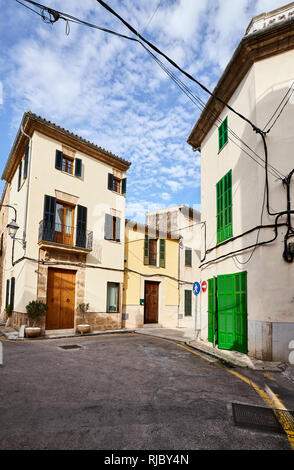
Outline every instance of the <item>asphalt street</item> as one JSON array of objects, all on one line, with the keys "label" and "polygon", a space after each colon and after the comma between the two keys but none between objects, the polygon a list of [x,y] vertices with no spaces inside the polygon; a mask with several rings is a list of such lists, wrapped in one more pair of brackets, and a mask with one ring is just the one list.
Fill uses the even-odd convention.
[{"label": "asphalt street", "polygon": [[[220,367],[218,362],[211,362],[171,342],[157,338],[133,334],[120,334],[50,340],[29,341],[25,342],[3,341],[4,363],[0,368],[0,449],[45,449],[180,450],[289,450],[290,446],[286,435],[238,427],[233,423],[231,402],[262,406],[267,406],[254,388],[230,373],[226,367]],[[279,386],[289,408],[293,403],[293,386],[285,377],[278,381],[273,374],[265,374],[242,369],[236,369],[263,387],[266,380],[274,388]],[[80,345],[76,349],[63,349],[62,346]]]}]

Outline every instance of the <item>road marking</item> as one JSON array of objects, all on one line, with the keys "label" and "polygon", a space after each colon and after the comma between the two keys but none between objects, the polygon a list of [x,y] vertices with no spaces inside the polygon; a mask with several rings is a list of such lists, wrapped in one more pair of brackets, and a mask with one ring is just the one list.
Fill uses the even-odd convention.
[{"label": "road marking", "polygon": [[[158,337],[157,338],[165,340],[191,352],[191,353],[196,355],[211,363],[215,363],[215,365],[224,369],[228,372],[235,376],[246,383],[254,389],[257,393],[266,403],[274,412],[283,428],[286,435],[288,439],[292,450],[294,450],[294,432],[289,429],[289,424],[285,421],[284,416],[275,409],[278,408],[285,410],[287,409],[283,404],[273,392],[266,385],[266,391],[262,390],[256,383],[239,373],[229,368],[221,363],[217,363],[213,360],[202,354],[192,350],[180,343],[162,338]],[[289,413],[290,420],[293,420],[293,418]]]}]

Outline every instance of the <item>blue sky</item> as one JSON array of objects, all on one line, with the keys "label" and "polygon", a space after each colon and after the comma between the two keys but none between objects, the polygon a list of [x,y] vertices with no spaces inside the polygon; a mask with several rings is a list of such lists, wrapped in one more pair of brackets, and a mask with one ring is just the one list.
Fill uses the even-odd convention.
[{"label": "blue sky", "polygon": [[[133,162],[128,174],[127,217],[144,222],[145,211],[182,204],[200,209],[200,155],[193,152],[186,140],[200,112],[164,73],[139,45],[83,26],[71,24],[69,36],[65,32],[65,23],[61,20],[53,25],[45,24],[42,19],[13,0],[0,0],[1,11],[0,26],[0,171],[2,172],[23,114],[27,109]],[[214,87],[237,45],[243,36],[252,16],[282,6],[281,0],[108,0],[108,4],[126,19],[144,36],[155,44],[182,67],[211,89]],[[44,4],[103,27],[129,34],[125,27],[94,0],[41,0]],[[208,97],[197,86],[177,73],[182,80],[199,96],[206,101]]]}]

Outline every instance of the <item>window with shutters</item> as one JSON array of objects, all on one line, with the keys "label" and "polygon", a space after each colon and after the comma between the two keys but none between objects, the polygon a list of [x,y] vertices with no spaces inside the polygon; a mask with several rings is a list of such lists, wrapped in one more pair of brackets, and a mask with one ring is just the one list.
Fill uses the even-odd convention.
[{"label": "window with shutters", "polygon": [[192,267],[192,249],[190,248],[185,248],[185,267]]},{"label": "window with shutters", "polygon": [[219,145],[219,153],[228,141],[228,117],[225,118],[225,119],[219,127],[218,129]]},{"label": "window with shutters", "polygon": [[82,160],[78,158],[75,158],[75,152],[73,151],[68,151],[68,153],[63,152],[59,150],[56,150],[55,161],[55,168],[66,173],[77,177],[81,177],[82,175]]},{"label": "window with shutters", "polygon": [[148,235],[145,235],[144,250],[144,265],[155,266],[165,268],[165,257],[166,259],[165,253],[166,249],[165,244],[166,243],[165,239],[159,239],[149,238]]},{"label": "window with shutters", "polygon": [[[54,242],[55,243],[61,245],[73,246],[92,250],[93,238],[93,232],[87,230],[87,207],[80,205],[75,205],[59,200],[52,196],[46,195],[44,197],[44,215],[42,220],[39,225],[39,242],[44,241]],[[75,217],[76,219],[76,225],[74,225]]]},{"label": "window with shutters", "polygon": [[109,173],[108,176],[108,189],[115,192],[119,194],[125,195],[126,193],[126,178],[120,178],[116,176],[115,176],[111,173]]},{"label": "window with shutters", "polygon": [[232,169],[216,184],[217,208],[217,243],[220,243],[232,237],[233,236],[232,215]]},{"label": "window with shutters", "polygon": [[120,226],[121,220],[119,217],[108,214],[105,214],[105,234],[104,238],[107,240],[111,241],[120,242]]},{"label": "window with shutters", "polygon": [[192,291],[190,290],[185,290],[185,307],[184,305],[185,316],[192,316]]},{"label": "window with shutters", "polygon": [[18,191],[21,189],[28,175],[28,171],[29,151],[29,145],[27,145],[26,148],[24,156],[20,161],[19,165],[18,174]]}]

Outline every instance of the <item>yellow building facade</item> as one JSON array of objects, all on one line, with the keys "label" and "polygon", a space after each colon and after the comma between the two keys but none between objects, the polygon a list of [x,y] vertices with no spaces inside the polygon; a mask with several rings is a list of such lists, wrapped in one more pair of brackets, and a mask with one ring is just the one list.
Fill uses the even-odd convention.
[{"label": "yellow building facade", "polygon": [[127,328],[138,328],[148,325],[174,328],[178,326],[179,302],[179,237],[168,233],[162,233],[143,224],[138,224],[131,221],[126,221],[125,234],[125,271],[123,291],[123,326]]}]

